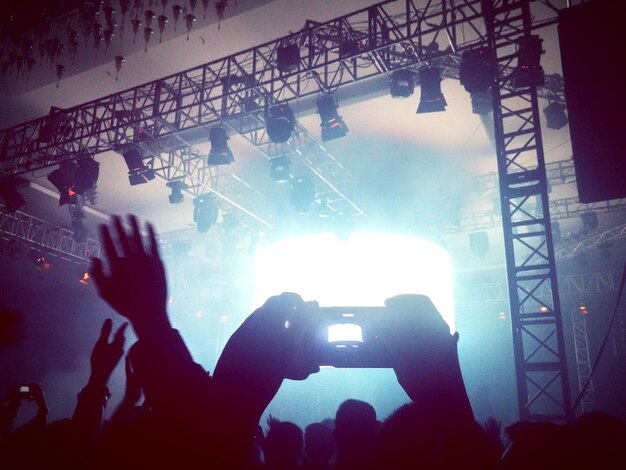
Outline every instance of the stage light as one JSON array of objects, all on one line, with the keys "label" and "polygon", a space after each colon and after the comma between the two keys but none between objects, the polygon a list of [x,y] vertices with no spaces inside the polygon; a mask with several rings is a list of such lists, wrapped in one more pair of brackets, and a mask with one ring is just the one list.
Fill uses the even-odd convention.
[{"label": "stage light", "polygon": [[272,142],[279,143],[284,143],[291,137],[296,123],[295,116],[291,108],[285,103],[267,108],[265,115],[266,131]]},{"label": "stage light", "polygon": [[172,192],[169,196],[169,200],[170,204],[181,204],[184,200],[184,196],[182,191],[188,187],[184,182],[178,180],[176,181],[170,181],[165,185],[170,188]]},{"label": "stage light", "polygon": [[343,121],[342,117],[338,115],[337,109],[337,105],[333,96],[329,94],[322,94],[316,101],[317,110],[320,117],[321,122],[320,124],[322,141],[327,141],[345,136],[348,131],[347,127]]},{"label": "stage light", "polygon": [[211,128],[210,131],[210,136],[211,148],[208,156],[207,165],[223,165],[232,163],[234,159],[232,152],[228,146],[228,133],[226,128],[218,125]]},{"label": "stage light", "polygon": [[64,205],[68,203],[76,204],[77,200],[77,196],[72,187],[75,181],[76,172],[78,167],[73,161],[67,160],[60,163],[59,168],[48,175],[48,179],[55,187],[59,191],[60,195],[59,205]]},{"label": "stage light", "polygon": [[37,139],[40,142],[47,143],[53,140],[59,141],[68,137],[72,129],[67,116],[63,114],[63,109],[53,106],[50,109],[49,114],[39,131]]},{"label": "stage light", "polygon": [[542,313],[549,313],[550,311],[549,307],[545,306],[546,305],[542,305],[540,306],[539,307],[539,311]]},{"label": "stage light", "polygon": [[493,80],[493,71],[491,53],[486,49],[480,49],[468,50],[463,52],[462,59],[459,70],[459,80],[469,94],[487,92],[491,87]]},{"label": "stage light", "polygon": [[480,115],[485,115],[493,110],[493,103],[492,94],[491,90],[481,92],[477,92],[470,94],[471,103],[472,107],[472,113]]},{"label": "stage light", "polygon": [[90,281],[90,276],[88,271],[83,271],[80,277],[79,282],[80,284],[85,285],[89,285]]},{"label": "stage light", "polygon": [[43,271],[48,269],[52,266],[47,260],[45,255],[43,252],[36,250],[31,250],[30,254],[29,256],[38,270]]},{"label": "stage light", "polygon": [[122,154],[129,171],[128,176],[129,182],[131,186],[147,183],[149,181],[155,179],[155,174],[153,170],[143,163],[143,153],[142,149],[136,146],[130,146],[125,149]]},{"label": "stage light", "polygon": [[566,108],[565,104],[557,102],[553,102],[544,107],[544,113],[546,117],[546,126],[551,129],[560,129],[568,123],[568,119],[565,113]]},{"label": "stage light", "polygon": [[288,182],[291,178],[291,174],[290,170],[291,164],[290,160],[286,156],[273,157],[275,158],[270,159],[270,178],[274,181],[280,183]]},{"label": "stage light", "polygon": [[439,68],[435,67],[426,67],[419,70],[421,95],[417,113],[424,113],[444,111],[447,105],[446,101],[441,91],[440,81],[441,81]]},{"label": "stage light", "polygon": [[402,70],[397,70],[392,73],[390,85],[390,93],[392,98],[400,99],[407,98],[412,95],[414,91],[415,81],[414,71],[404,69]]},{"label": "stage light", "polygon": [[193,220],[197,225],[198,232],[205,233],[209,231],[210,227],[216,223],[218,215],[218,209],[217,204],[212,194],[206,194],[196,197],[193,202],[194,206]]},{"label": "stage light", "polygon": [[517,47],[518,60],[517,65],[511,76],[511,86],[516,89],[529,87],[533,81],[536,86],[543,86],[545,82],[544,73],[543,69],[540,64],[540,58],[543,53],[542,44],[543,40],[538,35],[532,35],[528,38],[522,38],[517,41],[518,49]]},{"label": "stage light", "polygon": [[581,314],[585,315],[589,313],[588,307],[583,303],[580,303],[578,309]]},{"label": "stage light", "polygon": [[345,57],[355,55],[363,51],[363,46],[361,42],[357,40],[344,40],[339,43],[338,51],[340,59]]},{"label": "stage light", "polygon": [[75,173],[75,181],[72,187],[73,191],[78,194],[83,195],[86,191],[91,190],[96,188],[97,182],[99,175],[99,166],[101,165],[90,156],[86,156],[78,160],[78,166]]},{"label": "stage light", "polygon": [[277,67],[280,72],[286,73],[296,71],[298,68],[300,60],[300,54],[299,49],[297,44],[293,44],[278,48],[277,53]]},{"label": "stage light", "polygon": [[294,179],[291,194],[291,202],[292,206],[299,215],[307,215],[315,199],[315,189],[313,181],[309,175],[303,175]]},{"label": "stage light", "polygon": [[5,208],[9,213],[13,213],[25,205],[26,203],[25,199],[19,191],[20,187],[26,186],[28,182],[22,178],[17,177],[13,178],[7,178],[0,181],[0,197],[3,199]]}]

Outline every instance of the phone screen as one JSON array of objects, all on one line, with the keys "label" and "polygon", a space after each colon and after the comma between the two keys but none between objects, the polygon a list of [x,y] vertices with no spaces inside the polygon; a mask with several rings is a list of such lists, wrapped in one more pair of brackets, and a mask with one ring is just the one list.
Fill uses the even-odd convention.
[{"label": "phone screen", "polygon": [[22,393],[30,393],[30,387],[28,386],[20,386],[19,392],[20,391]]},{"label": "phone screen", "polygon": [[346,324],[333,324],[328,327],[328,342],[331,343],[354,342],[363,342],[362,328],[358,325],[344,323]]}]

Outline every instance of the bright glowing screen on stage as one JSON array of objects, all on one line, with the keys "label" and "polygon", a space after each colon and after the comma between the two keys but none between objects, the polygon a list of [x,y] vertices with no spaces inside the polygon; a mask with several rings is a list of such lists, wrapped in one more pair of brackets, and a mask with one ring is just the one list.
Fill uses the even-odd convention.
[{"label": "bright glowing screen on stage", "polygon": [[255,307],[259,306],[269,297],[287,291],[298,293],[306,300],[317,300],[321,306],[383,306],[385,298],[408,293],[428,295],[454,332],[453,296],[450,259],[445,249],[435,243],[415,237],[397,234],[372,232],[354,232],[346,239],[340,239],[333,233],[314,234],[289,238],[259,247],[256,258],[255,291]]}]

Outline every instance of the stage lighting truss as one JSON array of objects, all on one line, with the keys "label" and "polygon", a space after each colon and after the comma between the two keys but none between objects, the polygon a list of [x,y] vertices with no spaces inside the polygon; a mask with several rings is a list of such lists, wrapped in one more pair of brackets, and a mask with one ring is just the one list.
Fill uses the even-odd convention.
[{"label": "stage lighting truss", "polygon": [[345,136],[348,131],[348,129],[341,116],[338,115],[337,104],[332,94],[321,94],[316,101],[317,111],[320,117],[321,137],[324,142]]}]

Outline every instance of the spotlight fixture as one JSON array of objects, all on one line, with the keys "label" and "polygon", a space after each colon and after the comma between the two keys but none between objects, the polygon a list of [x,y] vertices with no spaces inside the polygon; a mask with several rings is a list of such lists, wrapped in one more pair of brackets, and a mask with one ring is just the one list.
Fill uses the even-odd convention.
[{"label": "spotlight fixture", "polygon": [[60,163],[59,168],[48,175],[48,179],[55,187],[59,191],[60,195],[59,205],[64,205],[68,203],[77,203],[77,197],[76,193],[72,187],[75,181],[76,172],[79,167],[72,161],[67,160]]},{"label": "spotlight fixture", "polygon": [[348,56],[356,55],[364,49],[363,45],[360,41],[356,40],[345,39],[339,43],[338,51],[340,58],[344,58]]},{"label": "spotlight fixture", "polygon": [[491,54],[489,50],[482,48],[464,51],[459,69],[459,80],[469,94],[487,92],[491,87],[493,79],[493,72]]},{"label": "spotlight fixture", "polygon": [[92,156],[86,156],[78,160],[78,166],[75,173],[75,181],[72,188],[75,193],[82,195],[87,191],[95,189],[99,175],[99,168],[100,164],[94,160]]},{"label": "spotlight fixture", "polygon": [[565,113],[566,106],[562,103],[556,102],[551,102],[544,108],[544,112],[547,121],[546,124],[549,129],[560,129],[568,123],[568,119]]},{"label": "spotlight fixture", "polygon": [[589,310],[585,303],[580,302],[578,309],[581,314],[586,315],[589,313]]},{"label": "spotlight fixture", "polygon": [[342,117],[338,115],[337,109],[337,105],[333,96],[329,94],[322,94],[316,101],[317,110],[321,120],[320,126],[321,128],[321,137],[324,142],[345,136],[348,131],[347,127],[343,121]]},{"label": "spotlight fixture", "polygon": [[444,111],[447,103],[441,91],[440,81],[441,81],[439,68],[435,67],[426,67],[419,70],[421,94],[420,101],[418,106],[417,113],[424,113]]},{"label": "spotlight fixture", "polygon": [[536,86],[543,86],[545,82],[544,73],[543,69],[540,64],[540,58],[543,53],[542,44],[543,40],[538,35],[532,35],[528,38],[522,38],[517,41],[518,47],[517,53],[518,55],[518,63],[512,75],[511,86],[516,89],[529,87],[533,81]]},{"label": "spotlight fixture", "polygon": [[28,182],[22,178],[17,177],[13,178],[8,178],[0,181],[0,196],[4,202],[5,209],[10,213],[13,213],[25,205],[26,203],[25,199],[19,191],[20,187],[26,186]]},{"label": "spotlight fixture", "polygon": [[268,108],[265,113],[266,131],[271,140],[276,143],[285,143],[291,136],[295,127],[296,122],[294,112],[285,102]]},{"label": "spotlight fixture", "polygon": [[170,204],[181,204],[184,200],[184,196],[182,191],[188,187],[183,181],[178,180],[174,181],[170,181],[165,185],[170,188],[172,192],[169,196],[169,200]]},{"label": "spotlight fixture", "polygon": [[297,44],[291,44],[286,46],[278,48],[277,53],[277,67],[280,72],[287,73],[292,72],[298,69],[299,64],[300,60],[300,54],[299,49]]},{"label": "spotlight fixture", "polygon": [[492,94],[491,90],[486,90],[488,91],[471,93],[470,96],[472,108],[472,113],[480,115],[485,115],[493,110],[493,103]]},{"label": "spotlight fixture", "polygon": [[291,162],[287,157],[283,156],[278,156],[280,157],[275,157],[270,160],[270,178],[274,181],[280,183],[288,182],[291,178],[291,174],[290,170]]},{"label": "spotlight fixture", "polygon": [[194,206],[193,220],[197,225],[197,230],[201,233],[207,233],[212,225],[216,223],[218,215],[218,209],[217,204],[212,194],[206,194],[196,197],[193,202]]},{"label": "spotlight fixture", "polygon": [[412,95],[414,91],[415,81],[414,72],[406,69],[397,70],[392,73],[390,85],[390,93],[392,98],[400,99],[407,98]]},{"label": "spotlight fixture", "polygon": [[143,163],[143,152],[141,148],[136,146],[130,146],[125,149],[122,154],[128,168],[128,177],[130,185],[132,186],[146,183],[155,178],[155,174],[153,170]]},{"label": "spotlight fixture", "polygon": [[29,256],[38,270],[43,271],[49,269],[52,265],[48,261],[44,253],[40,251],[36,250],[31,250]]},{"label": "spotlight fixture", "polygon": [[90,283],[90,276],[88,271],[81,271],[81,273],[79,279],[79,283],[83,285],[89,285]]},{"label": "spotlight fixture", "polygon": [[211,128],[210,131],[210,136],[211,148],[208,156],[207,165],[223,165],[232,163],[234,159],[232,152],[228,146],[228,138],[229,140],[227,129],[223,126],[218,125]]},{"label": "spotlight fixture", "polygon": [[303,175],[294,179],[292,184],[291,201],[292,206],[299,215],[307,215],[315,199],[315,189],[313,181],[309,175]]}]

